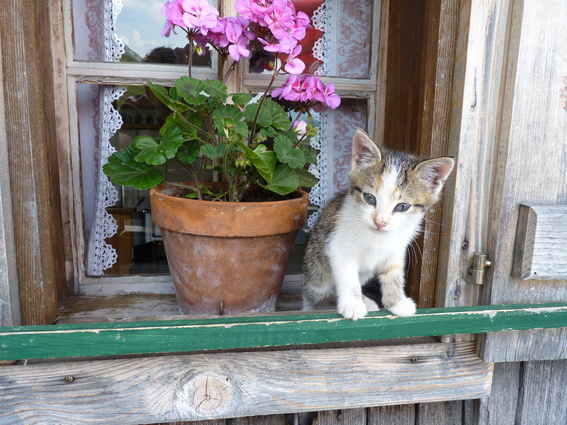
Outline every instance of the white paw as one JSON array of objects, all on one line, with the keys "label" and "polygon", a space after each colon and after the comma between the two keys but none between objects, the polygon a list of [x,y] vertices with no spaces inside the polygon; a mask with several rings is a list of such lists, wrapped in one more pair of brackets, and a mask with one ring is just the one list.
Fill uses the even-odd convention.
[{"label": "white paw", "polygon": [[410,316],[416,313],[416,305],[412,299],[405,297],[392,307],[388,310],[394,314],[400,316]]},{"label": "white paw", "polygon": [[367,313],[367,307],[362,299],[356,300],[352,299],[345,303],[338,303],[338,312],[344,317],[348,319],[352,319],[354,321],[363,318]]},{"label": "white paw", "polygon": [[380,309],[377,303],[373,300],[365,296],[363,296],[363,302],[364,302],[367,309],[367,311],[379,311]]}]

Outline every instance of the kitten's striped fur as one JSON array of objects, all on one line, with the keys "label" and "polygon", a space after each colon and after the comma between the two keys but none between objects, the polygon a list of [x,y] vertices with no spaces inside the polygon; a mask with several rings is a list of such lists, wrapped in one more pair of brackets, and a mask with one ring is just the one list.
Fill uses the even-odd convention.
[{"label": "kitten's striped fur", "polygon": [[351,169],[349,176],[350,186],[348,192],[340,194],[325,206],[317,223],[310,234],[304,261],[304,310],[312,309],[316,304],[336,293],[338,312],[346,318],[356,320],[365,316],[368,310],[377,310],[379,305],[362,294],[362,287],[375,275],[379,275],[382,292],[382,304],[394,314],[405,316],[415,314],[415,303],[404,294],[405,279],[404,274],[407,247],[418,233],[426,210],[439,200],[441,190],[454,165],[454,159],[445,157],[423,160],[408,154],[389,150],[378,146],[361,130],[357,130],[354,136]]}]

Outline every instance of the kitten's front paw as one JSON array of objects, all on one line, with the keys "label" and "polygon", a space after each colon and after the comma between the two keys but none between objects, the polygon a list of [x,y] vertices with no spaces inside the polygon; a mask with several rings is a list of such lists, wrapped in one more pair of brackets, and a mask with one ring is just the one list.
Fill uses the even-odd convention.
[{"label": "kitten's front paw", "polygon": [[367,308],[363,300],[359,299],[360,300],[351,300],[345,303],[338,303],[338,311],[344,318],[350,319],[354,321],[362,318],[366,316],[367,312]]},{"label": "kitten's front paw", "polygon": [[411,299],[407,297],[405,297],[392,307],[388,310],[396,315],[401,316],[410,316],[416,313],[416,306],[415,302]]}]

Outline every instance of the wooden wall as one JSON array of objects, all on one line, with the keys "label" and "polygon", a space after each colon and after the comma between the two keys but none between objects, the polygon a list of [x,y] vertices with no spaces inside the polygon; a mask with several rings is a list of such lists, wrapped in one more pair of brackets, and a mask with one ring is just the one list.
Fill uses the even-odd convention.
[{"label": "wooden wall", "polygon": [[565,425],[567,421],[567,404],[564,390],[567,386],[567,360],[552,361],[501,363],[495,365],[492,390],[492,395],[486,399],[413,404],[308,413],[266,416],[193,422],[178,422],[170,425],[457,425],[531,425],[535,424],[556,425]]},{"label": "wooden wall", "polygon": [[58,303],[66,293],[66,283],[62,234],[61,203],[59,189],[59,172],[55,123],[56,109],[54,98],[53,60],[51,47],[50,2],[24,2],[17,0],[0,1],[0,48],[1,52],[3,109],[1,120],[4,126],[8,165],[9,193],[3,191],[2,196],[9,196],[13,210],[13,232],[22,324],[44,324],[51,323],[56,319]]}]

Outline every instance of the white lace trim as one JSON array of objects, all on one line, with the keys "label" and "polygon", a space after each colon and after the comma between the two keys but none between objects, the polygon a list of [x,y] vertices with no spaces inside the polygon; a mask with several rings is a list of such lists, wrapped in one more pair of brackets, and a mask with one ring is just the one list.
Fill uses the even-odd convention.
[{"label": "white lace trim", "polygon": [[316,40],[313,47],[313,57],[320,61],[321,65],[313,73],[317,75],[328,75],[328,63],[327,59],[329,58],[329,35],[330,31],[326,29],[326,23],[328,22],[327,15],[327,1],[324,1],[313,14],[312,19],[312,24],[315,29],[323,32],[323,36]]},{"label": "white lace trim", "polygon": [[116,24],[117,18],[122,9],[123,5],[122,0],[105,0],[104,9],[104,24],[105,46],[105,60],[114,62],[119,61],[121,57],[125,52],[125,44],[120,39],[114,31]]},{"label": "white lace trim", "polygon": [[[116,151],[110,142],[112,137],[121,127],[123,123],[122,117],[113,106],[113,102],[121,96],[127,89],[109,86],[104,88],[102,123],[102,133],[99,152],[98,177],[98,187],[96,201],[95,219],[91,233],[89,242],[88,275],[103,275],[105,270],[113,266],[117,261],[117,255],[116,248],[104,241],[117,233],[118,226],[113,216],[107,212],[107,208],[116,204],[119,198],[117,190],[102,170],[103,165],[107,163],[109,156]],[[114,32],[116,20],[122,8],[122,0],[105,0],[104,9],[105,43],[105,61],[118,61],[125,50],[124,44]]]},{"label": "white lace trim", "polygon": [[328,154],[324,143],[327,139],[327,112],[312,113],[314,120],[319,120],[319,126],[317,135],[311,139],[311,146],[319,151],[317,158],[317,165],[311,164],[308,169],[313,175],[319,179],[318,183],[310,190],[309,199],[311,204],[320,207],[317,211],[309,216],[307,223],[308,227],[312,228],[318,219],[322,206],[328,201],[327,188],[329,182],[327,166],[328,162]]}]

